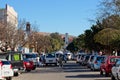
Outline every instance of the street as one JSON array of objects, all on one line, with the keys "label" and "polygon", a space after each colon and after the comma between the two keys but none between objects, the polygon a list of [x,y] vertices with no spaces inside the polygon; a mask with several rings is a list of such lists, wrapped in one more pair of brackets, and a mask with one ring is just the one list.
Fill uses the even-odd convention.
[{"label": "street", "polygon": [[58,66],[56,67],[52,65],[53,66],[41,67],[40,67],[35,70],[30,72],[26,72],[21,74],[17,77],[14,77],[13,80],[110,80],[110,77],[104,77],[99,75],[99,71],[92,71],[88,69],[84,66],[80,66],[80,65],[75,63],[75,61],[70,61],[66,63],[63,68],[58,67]]}]

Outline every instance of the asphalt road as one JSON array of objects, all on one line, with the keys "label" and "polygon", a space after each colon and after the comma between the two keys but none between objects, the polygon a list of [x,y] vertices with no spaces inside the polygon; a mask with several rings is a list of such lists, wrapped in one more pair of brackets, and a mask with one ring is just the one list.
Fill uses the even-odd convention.
[{"label": "asphalt road", "polygon": [[80,65],[75,63],[75,61],[70,61],[66,63],[63,68],[57,66],[53,66],[52,64],[52,66],[42,67],[37,68],[37,69],[27,73],[27,72],[21,74],[17,77],[13,77],[13,80],[111,80],[110,77],[104,77],[99,75],[99,71],[92,71],[84,66],[80,66]]}]

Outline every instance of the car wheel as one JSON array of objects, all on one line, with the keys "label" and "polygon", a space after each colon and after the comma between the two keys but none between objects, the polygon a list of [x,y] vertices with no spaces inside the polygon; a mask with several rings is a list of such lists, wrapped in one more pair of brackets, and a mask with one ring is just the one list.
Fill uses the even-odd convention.
[{"label": "car wheel", "polygon": [[108,73],[105,72],[105,77],[108,77]]},{"label": "car wheel", "polygon": [[57,66],[57,63],[55,63],[55,66]]},{"label": "car wheel", "polygon": [[116,80],[114,76],[111,74],[111,80]]},{"label": "car wheel", "polygon": [[15,71],[14,76],[19,76],[19,74],[20,73],[16,72]]},{"label": "car wheel", "polygon": [[36,66],[33,66],[35,67],[31,70],[35,70],[36,68]]},{"label": "car wheel", "polygon": [[48,66],[48,64],[44,64],[47,66]]},{"label": "car wheel", "polygon": [[103,71],[101,69],[100,71],[100,75],[103,75]]},{"label": "car wheel", "polygon": [[31,70],[26,69],[27,72],[30,72]]},{"label": "car wheel", "polygon": [[12,77],[7,77],[6,80],[12,80]]}]

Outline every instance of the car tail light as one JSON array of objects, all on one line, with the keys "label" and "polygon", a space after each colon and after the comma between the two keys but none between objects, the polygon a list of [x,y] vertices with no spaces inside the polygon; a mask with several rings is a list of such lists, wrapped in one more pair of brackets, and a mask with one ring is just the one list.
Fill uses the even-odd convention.
[{"label": "car tail light", "polygon": [[3,64],[0,60],[0,66],[3,66]]},{"label": "car tail light", "polygon": [[12,69],[12,65],[10,65],[10,69]]},{"label": "car tail light", "polygon": [[27,61],[26,65],[30,65],[29,61],[28,63]]}]

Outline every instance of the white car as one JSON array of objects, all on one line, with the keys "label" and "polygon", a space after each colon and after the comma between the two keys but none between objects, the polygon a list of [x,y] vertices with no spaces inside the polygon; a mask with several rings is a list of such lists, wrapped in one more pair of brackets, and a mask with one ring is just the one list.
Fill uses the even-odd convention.
[{"label": "white car", "polygon": [[113,66],[111,70],[111,80],[120,80],[120,60],[118,60]]},{"label": "white car", "polygon": [[46,66],[49,64],[55,64],[57,67],[57,58],[55,54],[56,53],[49,53],[45,55],[45,62]]},{"label": "white car", "polygon": [[12,67],[12,66],[9,61],[8,61],[5,59],[0,59],[0,80],[2,79],[11,80],[12,80],[13,75],[14,77],[14,73]]}]

